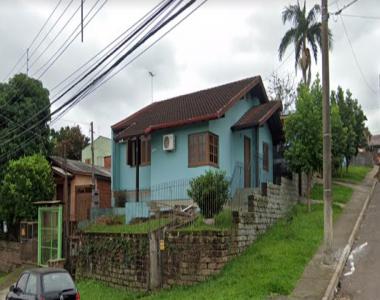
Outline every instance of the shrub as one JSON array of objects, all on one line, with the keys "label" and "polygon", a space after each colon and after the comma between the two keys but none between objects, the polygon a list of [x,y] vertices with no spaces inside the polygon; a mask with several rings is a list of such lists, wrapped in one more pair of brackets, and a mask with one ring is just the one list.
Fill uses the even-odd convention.
[{"label": "shrub", "polygon": [[188,194],[198,205],[200,209],[201,214],[206,218],[212,218],[221,211],[228,198],[228,188],[229,184],[225,177],[225,172],[219,171],[214,171],[208,170],[204,174],[197,177],[191,180],[190,185],[190,189],[187,190]]}]

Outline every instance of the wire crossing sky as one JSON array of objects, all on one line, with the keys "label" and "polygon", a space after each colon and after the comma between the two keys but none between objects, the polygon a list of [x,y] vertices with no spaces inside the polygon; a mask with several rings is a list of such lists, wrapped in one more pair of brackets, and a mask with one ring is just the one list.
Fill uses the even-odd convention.
[{"label": "wire crossing sky", "polygon": [[[288,28],[281,23],[281,15],[284,5],[297,2],[288,0],[254,1],[242,0],[230,1],[209,1],[185,22],[176,28],[148,51],[136,59],[123,69],[114,77],[68,111],[64,118],[68,120],[89,123],[93,120],[97,134],[110,136],[110,126],[140,108],[151,102],[151,83],[148,71],[155,73],[154,90],[155,101],[192,91],[255,75],[261,75],[264,79],[274,70],[278,69],[279,74],[295,74],[292,48],[288,49],[284,57],[290,57],[284,62],[278,61],[278,46],[283,35]],[[356,59],[354,57],[339,16],[331,16],[329,24],[334,36],[334,43],[330,58],[331,88],[335,90],[339,83],[344,89],[349,88],[362,106],[368,117],[367,125],[373,133],[380,132],[380,101],[379,84],[380,62],[379,52],[380,46],[380,27],[377,19],[370,18],[379,16],[380,4],[378,0],[359,0],[341,13]],[[86,38],[84,44],[77,38],[41,79],[46,87],[53,90],[50,96],[55,96],[81,74],[89,66],[84,67],[61,85],[56,86],[105,47],[160,1],[146,0],[148,1],[109,1],[85,29]],[[39,30],[50,14],[57,2],[38,0],[32,2],[26,0],[0,1],[0,37],[2,41],[0,48],[0,78],[4,78],[19,58],[23,50]],[[335,12],[353,0],[332,1],[328,4],[330,12]],[[72,32],[79,21],[79,14],[77,20],[65,29],[67,33]],[[320,65],[312,64],[313,79],[318,71],[321,75]],[[70,1],[63,1],[55,13],[56,17]],[[63,120],[56,122],[53,126],[74,125]],[[67,34],[57,38],[57,45],[63,44]],[[307,8],[321,1],[306,0]],[[87,12],[95,1],[88,0]],[[51,33],[52,38],[58,32],[59,27]],[[87,132],[88,128],[83,124],[78,124]],[[43,62],[47,61],[50,56],[44,56]],[[42,52],[36,51],[34,59]],[[11,26],[12,34],[8,33]],[[298,78],[301,72],[297,70]],[[101,57],[107,50],[96,58]]]}]

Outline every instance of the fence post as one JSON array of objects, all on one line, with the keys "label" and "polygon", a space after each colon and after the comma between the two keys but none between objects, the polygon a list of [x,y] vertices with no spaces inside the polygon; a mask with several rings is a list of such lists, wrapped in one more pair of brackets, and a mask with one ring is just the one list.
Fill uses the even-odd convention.
[{"label": "fence post", "polygon": [[160,231],[151,231],[149,234],[149,261],[150,259],[149,270],[150,274],[149,279],[149,288],[150,290],[155,289],[161,287],[162,282],[161,265],[161,253],[159,249],[159,245]]}]

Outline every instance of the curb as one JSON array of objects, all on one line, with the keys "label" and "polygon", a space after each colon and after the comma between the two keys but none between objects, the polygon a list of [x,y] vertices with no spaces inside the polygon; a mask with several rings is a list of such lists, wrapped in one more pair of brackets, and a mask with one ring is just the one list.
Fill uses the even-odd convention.
[{"label": "curb", "polygon": [[331,300],[334,298],[335,292],[336,287],[339,281],[339,279],[343,271],[346,262],[351,251],[354,240],[358,230],[362,222],[365,212],[372,197],[373,193],[378,181],[375,179],[372,185],[371,190],[366,199],[359,215],[357,219],[354,227],[351,233],[346,246],[345,246],[337,264],[333,275],[326,290],[322,300]]}]

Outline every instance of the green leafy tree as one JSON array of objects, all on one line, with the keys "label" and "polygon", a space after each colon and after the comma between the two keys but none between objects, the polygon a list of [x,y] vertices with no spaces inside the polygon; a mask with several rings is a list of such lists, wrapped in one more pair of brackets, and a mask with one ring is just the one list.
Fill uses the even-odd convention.
[{"label": "green leafy tree", "polygon": [[367,130],[365,126],[365,122],[367,119],[361,107],[358,103],[357,99],[352,99],[352,93],[348,89],[345,94],[343,90],[339,85],[336,92],[334,90],[331,96],[332,102],[336,102],[339,108],[340,113],[343,126],[346,130],[346,144],[344,148],[344,155],[346,163],[346,169],[348,169],[350,163],[353,157],[358,154],[358,149],[362,147],[364,149],[367,145]]},{"label": "green leafy tree", "polygon": [[37,216],[37,206],[32,203],[36,201],[47,200],[53,199],[54,191],[54,182],[50,165],[46,159],[41,154],[36,154],[31,156],[21,158],[17,160],[13,160],[9,162],[6,168],[4,177],[2,180],[0,190],[0,220],[5,220],[11,232],[17,232],[18,224],[21,220],[35,220]]},{"label": "green leafy tree", "polygon": [[201,214],[206,218],[212,218],[221,211],[228,198],[228,188],[229,184],[225,176],[225,172],[219,171],[214,171],[208,170],[204,174],[197,177],[193,179],[190,183],[190,187],[188,191],[188,195],[197,203],[200,209]]},{"label": "green leafy tree", "polygon": [[344,157],[345,149],[347,141],[347,129],[344,125],[341,118],[338,105],[334,101],[331,105],[331,120],[332,142],[332,166],[333,166],[332,170],[334,174],[337,174],[342,165]]},{"label": "green leafy tree", "polygon": [[[303,83],[309,86],[311,81],[311,53],[310,46],[316,63],[317,61],[318,51],[318,47],[321,48],[321,24],[318,20],[321,14],[321,9],[319,5],[314,5],[307,13],[306,6],[306,2],[305,0],[302,8],[299,2],[295,5],[290,5],[286,7],[282,13],[282,20],[285,25],[288,21],[293,25],[285,34],[282,39],[278,50],[280,61],[282,59],[287,48],[293,43],[295,52],[295,68],[300,67],[302,71]],[[332,43],[332,36],[329,31],[330,46]]]},{"label": "green leafy tree", "polygon": [[64,146],[66,144],[66,154],[68,159],[81,160],[81,153],[83,148],[89,144],[90,139],[81,132],[79,125],[71,127],[67,126],[66,127],[62,127],[56,132],[53,128],[51,131],[51,135],[54,146],[53,153],[54,155],[63,156]]},{"label": "green leafy tree", "polygon": [[[304,85],[299,86],[298,95],[296,102],[296,111],[285,119],[285,134],[287,145],[285,152],[285,157],[291,170],[298,173],[303,172],[307,174],[307,191],[308,199],[310,199],[311,185],[312,176],[314,172],[321,170],[322,166],[322,89],[318,77],[310,89]],[[309,211],[310,209],[310,200],[309,202]]]},{"label": "green leafy tree", "polygon": [[[3,169],[6,162],[11,159],[16,159],[23,156],[38,153],[46,155],[50,152],[51,148],[49,134],[50,132],[48,122],[50,120],[49,93],[40,81],[33,79],[24,74],[16,75],[6,83],[0,85],[0,144],[0,168]],[[30,126],[39,122],[46,117],[46,120],[25,134],[23,134],[9,142],[8,140],[18,135]],[[32,118],[27,125],[21,126],[30,118],[42,109],[42,113]]]}]

